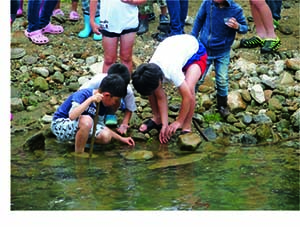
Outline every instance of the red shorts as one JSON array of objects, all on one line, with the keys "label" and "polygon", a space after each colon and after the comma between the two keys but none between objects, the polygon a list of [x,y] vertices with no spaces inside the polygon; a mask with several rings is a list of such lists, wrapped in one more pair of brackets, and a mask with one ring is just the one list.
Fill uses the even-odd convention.
[{"label": "red shorts", "polygon": [[195,64],[199,65],[199,66],[201,70],[201,74],[203,75],[206,69],[207,65],[207,55],[206,53],[200,56],[196,54],[192,56],[186,64],[182,69],[183,72],[186,72],[190,65]]}]

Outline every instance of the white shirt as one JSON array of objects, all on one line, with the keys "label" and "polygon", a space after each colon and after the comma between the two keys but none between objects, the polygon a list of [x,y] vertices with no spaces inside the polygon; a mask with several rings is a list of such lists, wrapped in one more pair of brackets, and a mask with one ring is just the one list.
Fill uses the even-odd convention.
[{"label": "white shirt", "polygon": [[159,44],[152,57],[149,63],[155,63],[160,67],[164,74],[163,82],[173,82],[176,87],[178,87],[184,82],[185,76],[182,70],[183,67],[192,56],[197,52],[199,48],[199,44],[196,38],[191,35],[185,34],[180,35],[175,35],[167,38]]},{"label": "white shirt", "polygon": [[139,24],[138,15],[138,8],[136,5],[132,5],[127,3],[124,3],[119,0],[101,0],[100,3],[100,18],[101,22],[100,23],[101,29],[103,29],[109,32],[112,32],[120,34],[123,30],[128,29],[137,28]]},{"label": "white shirt", "polygon": [[[124,101],[126,108],[127,109],[132,112],[136,111],[137,107],[136,106],[135,100],[134,93],[130,84],[128,84],[127,89],[127,94],[124,99]],[[85,88],[89,88],[98,89],[104,77],[108,75],[105,73],[100,73],[102,74],[97,74],[91,78],[92,79],[88,81],[83,84],[79,89],[80,90]]]}]

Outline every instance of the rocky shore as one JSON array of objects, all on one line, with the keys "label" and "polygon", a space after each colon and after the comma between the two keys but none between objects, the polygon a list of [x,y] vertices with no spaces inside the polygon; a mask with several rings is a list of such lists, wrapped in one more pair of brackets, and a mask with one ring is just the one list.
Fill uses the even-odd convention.
[{"label": "rocky shore", "polygon": [[[299,138],[300,118],[300,56],[299,45],[292,49],[286,46],[289,37],[299,38],[299,25],[294,31],[287,39],[282,38],[282,46],[278,53],[261,55],[258,49],[240,49],[238,43],[241,37],[237,36],[237,40],[232,49],[230,68],[230,90],[228,98],[228,104],[231,113],[225,120],[218,114],[216,108],[216,94],[214,86],[214,72],[212,68],[203,85],[200,86],[197,95],[197,104],[194,117],[194,125],[193,132],[200,134],[202,138],[224,144],[259,144],[272,143],[291,138]],[[82,26],[80,21],[76,23],[68,21],[63,22],[65,32],[60,36],[49,35],[50,45],[37,46],[28,41],[22,33],[27,24],[25,18],[17,18],[12,30],[12,48],[23,48],[27,51],[25,55],[11,60],[11,108],[14,118],[11,122],[11,136],[20,136],[20,132],[43,130],[48,130],[53,112],[65,99],[70,93],[75,91],[87,80],[100,71],[103,58],[103,51],[100,42],[93,41],[90,36],[87,40],[76,37]],[[147,99],[136,94],[136,101],[138,109],[132,118],[128,135],[141,140],[157,139],[157,131],[153,130],[148,134],[141,134],[137,130],[141,123],[152,115]],[[150,25],[150,33],[137,37],[134,52],[134,68],[138,65],[149,60],[158,43],[151,36],[157,27],[157,21]],[[173,121],[177,116],[180,106],[180,98],[173,86],[167,85],[166,88],[169,100],[169,122]],[[122,118],[122,113],[117,111],[118,119]],[[67,5],[63,6],[68,9]]]}]

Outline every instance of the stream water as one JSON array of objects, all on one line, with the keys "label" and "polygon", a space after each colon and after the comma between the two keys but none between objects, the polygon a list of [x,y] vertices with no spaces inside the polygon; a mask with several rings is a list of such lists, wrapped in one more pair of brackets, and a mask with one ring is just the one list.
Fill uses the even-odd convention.
[{"label": "stream water", "polygon": [[[149,160],[127,160],[119,154],[129,148],[125,146],[116,144],[112,146],[95,147],[94,152],[98,157],[90,159],[73,156],[73,145],[59,143],[54,139],[47,139],[45,149],[33,152],[24,152],[21,148],[17,148],[18,141],[12,138],[11,159],[11,210],[299,210],[299,140],[286,142],[270,146],[247,147],[214,145],[213,143],[203,142],[193,156],[187,154],[179,156],[173,154],[175,147],[161,146],[155,143],[138,144],[133,150],[151,150],[156,156]],[[171,159],[179,159],[183,156],[193,158],[184,164],[179,164],[160,167],[158,164]]]}]

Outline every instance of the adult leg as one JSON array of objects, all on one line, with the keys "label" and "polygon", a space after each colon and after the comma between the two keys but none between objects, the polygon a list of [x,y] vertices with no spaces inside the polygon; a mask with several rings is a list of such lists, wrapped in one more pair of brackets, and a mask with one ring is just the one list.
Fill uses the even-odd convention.
[{"label": "adult leg", "polygon": [[180,18],[181,30],[183,34],[184,32],[185,20],[187,16],[188,12],[188,0],[180,0]]},{"label": "adult leg", "polygon": [[41,12],[39,27],[40,29],[45,27],[50,23],[50,19],[53,11],[58,1],[59,0],[44,0],[44,5]]},{"label": "adult leg", "polygon": [[249,0],[250,2],[251,11],[256,27],[256,31],[259,37],[263,38],[264,39],[268,38],[275,39],[277,37],[274,31],[273,22],[271,11],[270,9],[264,0]]},{"label": "adult leg", "polygon": [[103,35],[102,44],[104,51],[104,61],[102,73],[107,73],[108,70],[110,66],[116,62],[117,58],[118,42],[119,38],[117,37],[110,37],[104,36]]},{"label": "adult leg", "polygon": [[39,30],[39,17],[40,1],[38,0],[29,0],[28,3],[28,10],[27,14],[28,26],[27,30],[28,32],[32,32],[38,30]]},{"label": "adult leg", "polygon": [[132,62],[133,48],[136,34],[135,32],[131,32],[120,36],[120,57],[121,63],[125,65],[128,69],[131,74],[132,72]]},{"label": "adult leg", "polygon": [[273,19],[277,21],[281,19],[281,14],[282,0],[266,0],[266,2],[270,9],[272,14]]},{"label": "adult leg", "polygon": [[183,33],[181,25],[181,20],[180,16],[181,12],[180,5],[180,0],[166,0],[167,4],[168,11],[170,16],[170,35],[182,34]]}]

